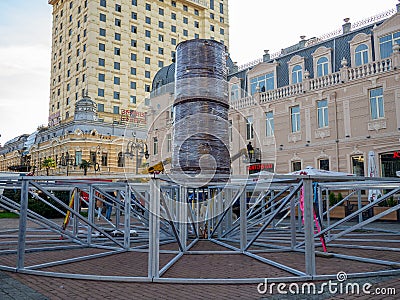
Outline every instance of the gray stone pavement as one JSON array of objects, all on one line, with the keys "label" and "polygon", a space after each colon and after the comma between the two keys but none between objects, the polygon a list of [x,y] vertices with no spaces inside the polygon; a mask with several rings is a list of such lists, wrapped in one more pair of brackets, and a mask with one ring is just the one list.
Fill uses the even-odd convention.
[{"label": "gray stone pavement", "polygon": [[[19,299],[167,299],[399,299],[400,289],[400,275],[394,276],[381,276],[359,279],[350,278],[345,282],[361,285],[366,283],[371,284],[370,294],[361,293],[360,295],[339,293],[330,293],[325,289],[321,295],[300,294],[296,295],[286,294],[279,294],[275,288],[272,295],[268,293],[263,294],[258,292],[256,284],[183,284],[161,283],[136,283],[70,279],[23,274],[11,272],[0,271],[0,300]],[[204,278],[212,272],[212,276],[217,278],[260,277],[286,276],[285,272],[261,263],[244,255],[191,255],[185,256],[174,265],[164,276],[169,278],[184,277]],[[122,253],[120,259],[116,256],[102,258],[100,264],[93,262],[85,262],[67,265],[62,267],[66,272],[80,272],[90,274],[113,275],[116,269],[122,274],[146,274],[147,268],[144,257],[138,254],[130,254]],[[377,268],[377,265],[333,258],[317,257],[317,273],[344,271],[348,273],[355,272],[371,271]],[[289,266],[301,270],[304,266],[304,260],[299,258],[299,253],[289,254],[276,253],[264,255],[273,260],[283,262]],[[47,252],[30,257],[34,263],[39,263],[45,258],[51,260],[70,254],[64,251]],[[369,251],[372,256],[376,255],[380,258],[395,261],[400,261],[400,252],[386,253]],[[201,242],[192,250],[202,250],[207,249],[220,250],[217,245],[207,242]],[[17,219],[5,221],[0,218],[0,229],[13,228],[19,223]],[[400,225],[396,223],[383,223],[382,228],[397,229]],[[356,255],[359,250],[355,249],[346,249],[347,254]],[[160,257],[161,265],[167,261],[169,257]],[[326,282],[317,282],[317,290]],[[49,269],[49,271],[60,271],[57,266]],[[378,295],[378,291],[385,291],[387,295]],[[394,291],[396,295],[388,294]],[[332,248],[331,251],[339,251]]]}]

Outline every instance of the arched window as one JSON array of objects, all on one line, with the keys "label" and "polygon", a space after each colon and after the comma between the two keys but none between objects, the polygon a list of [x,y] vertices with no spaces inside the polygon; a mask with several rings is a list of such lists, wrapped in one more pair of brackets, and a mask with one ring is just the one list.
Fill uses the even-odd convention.
[{"label": "arched window", "polygon": [[118,155],[118,167],[124,167],[124,157],[122,152],[119,152]]},{"label": "arched window", "polygon": [[302,69],[300,65],[297,65],[293,67],[292,72],[292,84],[298,83],[302,82]]},{"label": "arched window", "polygon": [[360,45],[355,48],[355,66],[359,66],[368,63],[368,49],[367,45],[363,44]]},{"label": "arched window", "polygon": [[318,59],[317,64],[317,77],[319,77],[324,76],[328,74],[328,58],[326,57],[322,57]]}]

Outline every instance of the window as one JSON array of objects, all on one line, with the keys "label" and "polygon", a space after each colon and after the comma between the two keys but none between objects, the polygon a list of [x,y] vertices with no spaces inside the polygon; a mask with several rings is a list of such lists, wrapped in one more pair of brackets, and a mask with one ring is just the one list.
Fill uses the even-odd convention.
[{"label": "window", "polygon": [[214,13],[210,13],[210,18],[213,19],[214,19]]},{"label": "window", "polygon": [[171,15],[171,19],[176,20],[176,14],[172,12]]},{"label": "window", "polygon": [[105,59],[101,58],[98,59],[98,64],[99,66],[103,66],[104,68],[105,64]]},{"label": "window", "polygon": [[131,59],[132,61],[136,61],[137,59],[137,55],[135,53],[131,53]]},{"label": "window", "polygon": [[320,170],[324,170],[329,171],[329,159],[319,159],[319,168]]},{"label": "window", "polygon": [[121,64],[120,63],[115,61],[114,64],[114,68],[115,70],[119,70],[121,68]]},{"label": "window", "polygon": [[248,116],[246,119],[246,139],[249,140],[254,138],[253,122],[253,118],[252,116]]},{"label": "window", "polygon": [[82,151],[76,151],[75,154],[75,164],[79,166],[82,162]]},{"label": "window", "polygon": [[384,106],[383,89],[381,88],[377,88],[369,91],[370,103],[371,117],[373,120],[381,118],[384,118]]},{"label": "window", "polygon": [[160,21],[159,22],[158,27],[160,28],[164,28],[164,22]]},{"label": "window", "polygon": [[119,85],[120,85],[120,78],[115,76],[114,77],[114,84]]},{"label": "window", "polygon": [[150,85],[146,84],[145,87],[145,92],[150,92]]},{"label": "window", "polygon": [[231,100],[238,100],[240,97],[240,88],[238,84],[232,84],[231,89]]},{"label": "window", "polygon": [[132,96],[131,94],[130,99],[130,103],[135,104],[136,104],[136,96]]},{"label": "window", "polygon": [[100,112],[104,112],[104,104],[100,103],[98,103],[97,107],[97,111]]},{"label": "window", "polygon": [[137,33],[137,27],[132,25],[131,28],[131,32],[133,33]]},{"label": "window", "polygon": [[194,26],[195,28],[199,28],[199,22],[198,21],[194,21]]},{"label": "window", "polygon": [[328,117],[328,104],[327,100],[319,100],[321,101],[317,101],[317,114],[318,124],[318,128],[322,128],[327,127],[329,126]]},{"label": "window", "polygon": [[170,132],[168,135],[167,133],[167,152],[171,152],[172,148],[172,137]]},{"label": "window", "polygon": [[356,155],[351,157],[352,169],[352,173],[356,175],[357,176],[364,176],[364,156],[362,155]]},{"label": "window", "polygon": [[[119,106],[113,106],[113,113],[115,114],[119,114]],[[114,93],[116,93],[115,91]]]},{"label": "window", "polygon": [[299,171],[301,170],[301,161],[292,161],[292,172]]},{"label": "window", "polygon": [[293,67],[292,72],[292,84],[301,83],[302,81],[302,67],[299,65],[297,65]]},{"label": "window", "polygon": [[149,58],[151,57],[145,57],[145,64],[150,64],[151,59]]},{"label": "window", "polygon": [[151,37],[151,32],[149,30],[145,30],[145,36],[149,38]]},{"label": "window", "polygon": [[106,34],[106,30],[102,28],[100,28],[99,36],[100,34],[100,36],[104,36],[105,38]]},{"label": "window", "polygon": [[171,1],[171,6],[176,7],[176,1]]},{"label": "window", "polygon": [[107,166],[108,157],[107,153],[105,153],[103,152],[101,156],[101,165],[103,166]]},{"label": "window", "polygon": [[184,36],[188,36],[188,31],[185,29],[183,29],[183,34]]},{"label": "window", "polygon": [[120,41],[121,41],[121,34],[119,33],[115,33],[115,40]]},{"label": "window", "polygon": [[164,67],[164,62],[162,61],[158,61],[158,67],[160,68]]},{"label": "window", "polygon": [[274,88],[274,75],[273,73],[269,73],[255,78],[250,79],[251,88],[251,94],[253,95],[257,92],[264,92],[268,90],[273,90]]},{"label": "window", "polygon": [[161,34],[159,34],[158,39],[159,41],[163,42],[164,40],[164,36]]},{"label": "window", "polygon": [[98,80],[102,82],[105,82],[105,74],[101,73],[99,73],[98,76]]},{"label": "window", "polygon": [[195,33],[194,36],[195,39],[199,39],[199,34]]},{"label": "window", "polygon": [[131,67],[130,71],[131,75],[136,75],[136,68]]},{"label": "window", "polygon": [[151,24],[151,18],[149,17],[145,17],[145,20],[146,24]]},{"label": "window", "polygon": [[220,3],[220,13],[223,14],[224,12],[224,7],[223,3]]},{"label": "window", "polygon": [[274,121],[273,112],[271,111],[266,113],[266,135],[267,137],[274,136]]},{"label": "window", "polygon": [[99,43],[99,50],[101,51],[105,51],[105,44],[101,43]]},{"label": "window", "polygon": [[171,38],[171,43],[172,45],[176,45],[176,39],[175,38]]},{"label": "window", "polygon": [[326,57],[322,57],[318,59],[317,64],[317,77],[319,77],[324,76],[328,74],[328,58]]},{"label": "window", "polygon": [[122,152],[119,152],[118,155],[118,161],[117,163],[118,167],[124,167],[124,157]]},{"label": "window", "polygon": [[132,12],[131,14],[131,18],[135,20],[137,20],[137,13],[136,12]]},{"label": "window", "polygon": [[194,14],[198,16],[199,16],[199,10],[198,9],[194,9]]},{"label": "window", "polygon": [[120,48],[116,47],[114,49],[114,54],[116,55],[120,55]]},{"label": "window", "polygon": [[158,53],[161,55],[165,54],[164,53],[164,49],[161,47],[158,48]]},{"label": "window", "polygon": [[148,2],[147,4],[146,2],[145,7],[147,11],[151,11],[151,6]]},{"label": "window", "polygon": [[132,0],[132,4],[133,6],[137,6],[137,0]]},{"label": "window", "polygon": [[176,32],[176,26],[175,25],[171,25],[171,30],[172,32]]},{"label": "window", "polygon": [[130,88],[132,89],[136,89],[136,85],[137,87],[136,82],[132,81],[131,81],[130,84]]},{"label": "window", "polygon": [[153,137],[153,155],[157,155],[158,153],[158,139],[157,137]]},{"label": "window", "polygon": [[[113,98],[117,100],[121,99],[120,98],[120,93],[116,91],[114,91],[113,94]],[[118,106],[114,106],[114,110],[115,108],[116,107]]]},{"label": "window", "polygon": [[100,97],[104,97],[104,89],[98,88],[98,96]]},{"label": "window", "polygon": [[117,12],[121,12],[121,5],[119,4],[115,4],[115,11]]},{"label": "window", "polygon": [[183,17],[183,22],[184,24],[188,24],[188,18],[187,17]]},{"label": "window", "polygon": [[150,78],[150,71],[145,71],[145,78]]},{"label": "window", "polygon": [[159,13],[160,15],[164,15],[164,9],[160,8],[159,9]]},{"label": "window", "polygon": [[358,66],[368,63],[368,49],[367,45],[363,44],[360,45],[355,48],[355,65]]},{"label": "window", "polygon": [[100,6],[105,7],[106,7],[106,0],[100,0]]},{"label": "window", "polygon": [[389,57],[393,52],[393,46],[395,43],[400,44],[400,31],[399,31],[392,34],[387,35],[383,37],[379,38],[379,46],[381,59],[383,59]]},{"label": "window", "polygon": [[210,25],[210,31],[214,32],[215,28],[214,29],[214,25]]},{"label": "window", "polygon": [[132,39],[131,40],[131,46],[133,47],[137,47],[137,41]]},{"label": "window", "polygon": [[223,35],[224,35],[224,29],[222,28],[220,28],[220,34]]},{"label": "window", "polygon": [[120,27],[121,25],[121,20],[119,19],[115,19],[115,26],[116,26]]},{"label": "window", "polygon": [[151,48],[150,44],[145,44],[145,49],[146,51],[150,51],[151,49]]},{"label": "window", "polygon": [[209,8],[212,10],[214,10],[214,0],[210,0],[210,4]]},{"label": "window", "polygon": [[290,108],[291,118],[291,132],[299,132],[300,130],[300,108],[298,105]]}]

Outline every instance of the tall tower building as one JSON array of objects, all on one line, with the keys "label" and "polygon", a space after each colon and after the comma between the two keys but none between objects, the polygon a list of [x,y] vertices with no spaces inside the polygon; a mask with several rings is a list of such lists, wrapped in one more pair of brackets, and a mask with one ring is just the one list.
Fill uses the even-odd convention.
[{"label": "tall tower building", "polygon": [[200,38],[214,39],[229,46],[228,0],[55,0],[48,0],[53,7],[52,46],[49,115],[49,126],[55,126],[61,121],[72,121],[76,101],[87,95],[97,103],[98,118],[104,122],[123,123],[126,118],[127,111],[136,110],[149,95],[153,77],[159,69],[173,61],[175,54],[175,48],[178,43],[189,39]]}]

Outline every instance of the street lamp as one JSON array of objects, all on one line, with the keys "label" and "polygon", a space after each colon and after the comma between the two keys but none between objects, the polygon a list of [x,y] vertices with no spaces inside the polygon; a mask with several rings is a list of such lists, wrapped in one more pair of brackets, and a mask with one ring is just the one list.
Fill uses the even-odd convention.
[{"label": "street lamp", "polygon": [[70,164],[72,166],[74,165],[74,161],[75,161],[74,157],[70,156],[70,155],[67,151],[66,156],[63,160],[62,158],[62,165],[65,166],[66,166],[66,176],[70,175],[69,174],[69,168]]},{"label": "street lamp", "polygon": [[138,174],[139,164],[139,154],[144,156],[148,160],[149,156],[147,144],[142,141],[139,140],[138,141],[136,137],[133,141],[129,141],[127,144],[125,153],[123,155],[128,156],[132,159],[134,155],[136,157],[135,174]]}]

